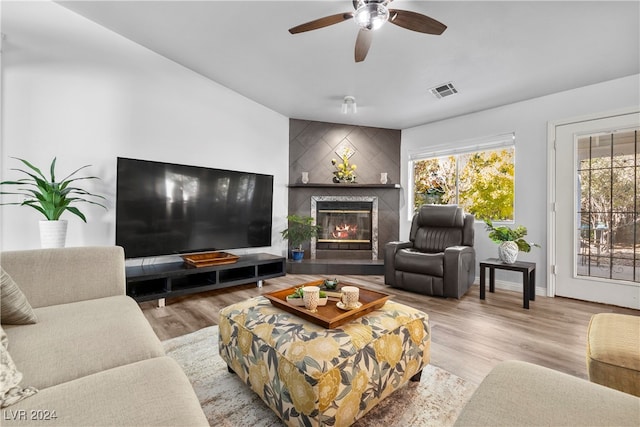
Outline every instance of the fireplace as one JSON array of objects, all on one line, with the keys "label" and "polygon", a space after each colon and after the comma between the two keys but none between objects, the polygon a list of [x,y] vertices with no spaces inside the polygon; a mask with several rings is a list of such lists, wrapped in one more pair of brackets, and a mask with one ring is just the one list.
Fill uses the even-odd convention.
[{"label": "fireplace", "polygon": [[322,249],[349,250],[371,250],[371,224],[372,202],[334,201],[317,202],[316,224],[321,226],[322,230],[316,241],[316,249]]},{"label": "fireplace", "polygon": [[378,204],[377,197],[359,196],[313,196],[311,202],[311,215],[322,229],[317,238],[312,241],[311,248],[311,258],[330,258],[377,259],[378,233]]}]

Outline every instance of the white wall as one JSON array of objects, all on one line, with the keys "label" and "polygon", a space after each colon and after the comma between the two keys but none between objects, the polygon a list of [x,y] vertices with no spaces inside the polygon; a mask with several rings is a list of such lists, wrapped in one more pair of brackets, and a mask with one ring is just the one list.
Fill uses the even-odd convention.
[{"label": "white wall", "polygon": [[[8,169],[19,165],[10,156],[26,158],[46,170],[53,157],[58,157],[58,174],[69,173],[79,166],[91,164],[90,173],[101,177],[102,181],[86,182],[87,190],[107,196],[108,212],[94,206],[83,206],[88,224],[68,212],[62,216],[70,221],[66,246],[110,245],[115,243],[115,213],[116,157],[128,157],[255,172],[274,175],[273,247],[233,253],[264,251],[276,254],[287,254],[278,231],[284,228],[287,208],[288,138],[289,126],[288,119],[88,20],[54,3],[46,2],[2,2],[2,32],[6,37],[2,44],[2,114],[1,179],[13,179],[19,177]],[[1,208],[1,250],[14,250],[40,247],[37,221],[42,217],[34,210],[23,207],[5,206]]]},{"label": "white wall", "polygon": [[[402,134],[401,164],[402,168],[402,187],[408,189],[408,152],[432,145],[454,146],[461,141],[514,132],[516,136],[515,181],[515,223],[528,227],[527,239],[541,244],[543,249],[534,248],[530,253],[520,253],[518,259],[537,263],[536,274],[537,287],[546,287],[547,268],[546,263],[548,245],[546,235],[548,206],[547,195],[547,122],[640,105],[640,75],[628,77],[555,94],[404,130]],[[477,222],[475,228],[476,237],[475,242],[478,260],[497,256],[497,245],[488,239],[483,223]],[[503,280],[506,287],[521,289],[521,275],[500,271],[496,280]],[[405,195],[401,208],[400,236],[408,236],[410,225]]]}]

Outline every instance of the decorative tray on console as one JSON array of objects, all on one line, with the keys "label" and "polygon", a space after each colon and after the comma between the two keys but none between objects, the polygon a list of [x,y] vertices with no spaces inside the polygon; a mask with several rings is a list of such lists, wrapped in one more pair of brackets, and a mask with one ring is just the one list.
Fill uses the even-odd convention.
[{"label": "decorative tray on console", "polygon": [[187,265],[193,267],[205,267],[209,266],[235,263],[239,258],[239,256],[231,254],[224,252],[211,252],[209,253],[205,253],[185,255],[181,256]]},{"label": "decorative tray on console", "polygon": [[[381,308],[392,295],[358,286],[359,290],[359,301],[362,305],[358,308],[346,311],[338,308],[335,301],[329,300],[325,306],[318,306],[316,312],[310,312],[302,306],[295,306],[286,301],[286,297],[291,294],[298,288],[302,286],[322,286],[325,280],[319,280],[313,282],[303,283],[298,286],[268,293],[264,295],[273,305],[313,323],[328,328],[335,328],[340,326],[375,310]],[[354,286],[347,283],[340,282],[342,286]]]}]

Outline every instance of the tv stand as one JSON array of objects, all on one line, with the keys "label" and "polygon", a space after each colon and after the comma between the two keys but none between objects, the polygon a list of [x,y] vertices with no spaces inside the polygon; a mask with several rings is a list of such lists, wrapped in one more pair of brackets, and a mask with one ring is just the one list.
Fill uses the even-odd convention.
[{"label": "tv stand", "polygon": [[163,306],[165,298],[174,297],[250,283],[257,283],[260,288],[263,280],[275,277],[284,276],[286,272],[286,258],[264,253],[242,255],[236,263],[194,268],[181,261],[172,263],[126,267],[126,293],[139,302],[154,300],[159,300],[159,306]]}]

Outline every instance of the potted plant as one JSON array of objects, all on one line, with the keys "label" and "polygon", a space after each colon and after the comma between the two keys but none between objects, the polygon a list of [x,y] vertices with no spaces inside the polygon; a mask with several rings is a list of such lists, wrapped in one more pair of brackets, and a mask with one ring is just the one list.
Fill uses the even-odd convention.
[{"label": "potted plant", "polygon": [[[295,306],[300,306],[304,307],[305,304],[303,299],[304,295],[303,291],[303,287],[297,287],[293,293],[286,296],[286,301],[291,304]],[[328,296],[324,291],[320,290],[319,297],[318,306],[326,306],[328,300]]]},{"label": "potted plant", "polygon": [[45,216],[46,220],[40,221],[41,246],[45,248],[54,247],[64,247],[66,236],[67,220],[60,220],[60,217],[66,210],[79,217],[86,223],[86,217],[75,205],[79,203],[88,203],[107,208],[102,204],[87,198],[105,199],[104,197],[94,194],[70,184],[80,180],[100,179],[92,175],[72,178],[80,171],[91,165],[86,165],[76,170],[58,182],[55,175],[56,157],[50,165],[50,177],[46,177],[41,170],[26,160],[13,157],[27,166],[28,170],[17,168],[11,168],[27,176],[15,181],[6,181],[0,182],[0,186],[17,186],[16,191],[9,192],[1,191],[2,195],[22,196],[24,199],[20,202],[12,202],[2,203],[2,205],[17,205],[31,207]]},{"label": "potted plant", "polygon": [[523,226],[518,226],[514,228],[511,228],[507,226],[501,226],[495,227],[490,220],[485,220],[486,226],[486,230],[489,231],[489,238],[494,242],[499,244],[499,257],[502,262],[512,264],[516,261],[517,257],[519,251],[526,252],[530,252],[532,246],[540,247],[540,244],[528,242],[523,237],[527,235],[527,229]]},{"label": "potted plant", "polygon": [[321,227],[314,224],[314,218],[307,216],[289,215],[287,218],[289,227],[281,232],[283,239],[288,239],[290,247],[292,248],[292,258],[294,261],[298,261],[302,260],[304,253],[302,246],[303,243],[310,240],[318,235]]}]

